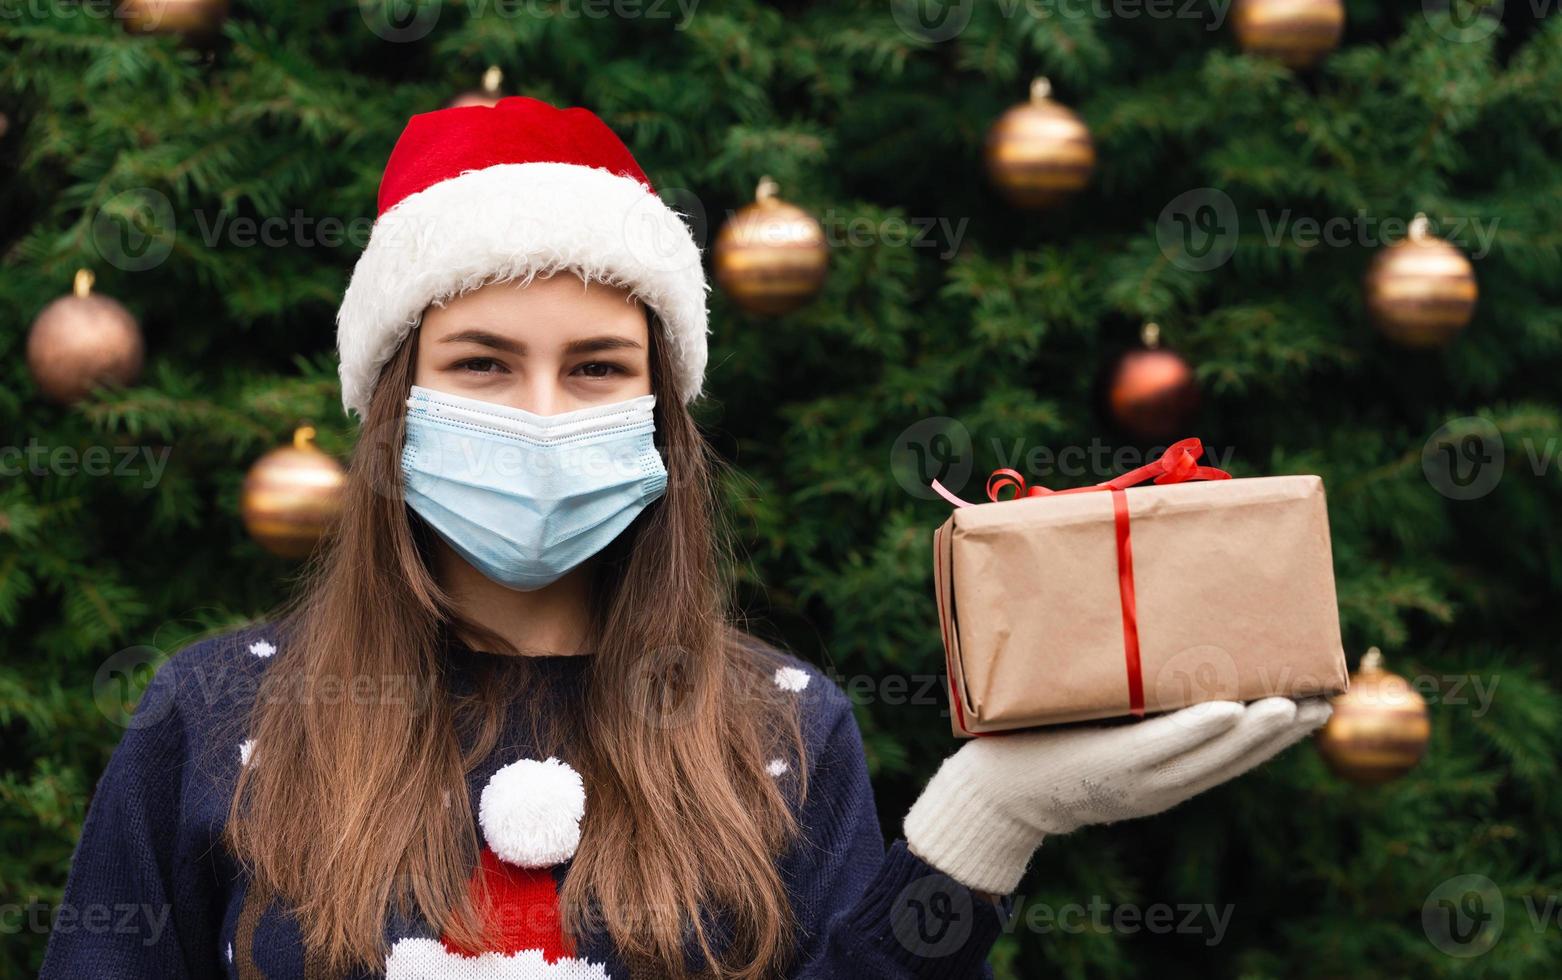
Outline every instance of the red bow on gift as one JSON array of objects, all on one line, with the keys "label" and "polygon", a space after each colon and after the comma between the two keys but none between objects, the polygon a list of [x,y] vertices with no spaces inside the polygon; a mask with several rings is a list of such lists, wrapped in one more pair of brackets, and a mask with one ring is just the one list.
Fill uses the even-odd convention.
[{"label": "red bow on gift", "polygon": [[[999,494],[1004,487],[1015,486],[1016,494],[1010,501],[1023,497],[1059,495],[1106,490],[1112,493],[1116,533],[1118,580],[1123,627],[1129,710],[1133,715],[1142,716],[1145,710],[1135,587],[1132,559],[1130,514],[1124,490],[1151,479],[1156,484],[1172,484],[1195,480],[1229,480],[1230,474],[1218,468],[1199,465],[1198,460],[1203,453],[1202,442],[1196,438],[1187,438],[1174,443],[1156,460],[1101,484],[1058,491],[1039,486],[1028,486],[1023,475],[1010,468],[996,469],[987,480],[986,490],[989,501],[1000,502]],[[957,507],[976,506],[955,496],[935,479],[929,485],[944,498]],[[956,709],[959,718],[959,698],[954,697]]]},{"label": "red bow on gift", "polygon": [[[1001,490],[1009,486],[1015,487],[1017,492],[1010,500],[1026,496],[1044,496],[1106,490],[1120,491],[1152,479],[1155,484],[1170,484],[1196,480],[1231,480],[1230,474],[1218,468],[1200,465],[1197,461],[1204,451],[1199,438],[1192,437],[1175,442],[1156,460],[1100,484],[1057,491],[1041,486],[1028,486],[1023,475],[1013,469],[1003,468],[993,471],[987,482],[986,493],[990,501],[999,503]],[[975,506],[957,497],[935,479],[929,485],[943,498],[957,507]]]}]

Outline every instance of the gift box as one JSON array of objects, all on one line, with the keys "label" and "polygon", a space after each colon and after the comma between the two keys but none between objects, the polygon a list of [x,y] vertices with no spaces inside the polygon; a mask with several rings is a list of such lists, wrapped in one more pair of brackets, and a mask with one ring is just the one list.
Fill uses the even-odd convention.
[{"label": "gift box", "polygon": [[1341,641],[1323,483],[1317,475],[1238,479],[1196,462],[1203,450],[1196,440],[1184,440],[1154,462],[1105,484],[1057,492],[1030,486],[1014,470],[998,470],[988,482],[988,503],[968,504],[934,482],[934,488],[957,507],[934,533],[934,582],[948,670],[953,728],[959,736],[1171,710],[1204,701],[1333,695],[1346,690],[1348,674]]}]

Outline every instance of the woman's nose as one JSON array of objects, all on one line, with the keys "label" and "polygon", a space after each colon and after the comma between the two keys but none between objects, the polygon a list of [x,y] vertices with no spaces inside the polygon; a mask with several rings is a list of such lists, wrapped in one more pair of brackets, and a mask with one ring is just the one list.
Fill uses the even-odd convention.
[{"label": "woman's nose", "polygon": [[529,376],[518,381],[507,394],[505,403],[511,407],[517,408],[542,416],[554,415],[570,409],[566,396],[554,376],[533,371]]}]

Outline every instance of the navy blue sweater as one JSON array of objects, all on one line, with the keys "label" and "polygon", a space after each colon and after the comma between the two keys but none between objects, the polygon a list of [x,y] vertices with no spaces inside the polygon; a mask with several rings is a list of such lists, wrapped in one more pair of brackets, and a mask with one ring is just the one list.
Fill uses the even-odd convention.
[{"label": "navy blue sweater", "polygon": [[[257,898],[219,838],[237,772],[249,759],[253,746],[233,736],[233,719],[245,717],[281,637],[264,626],[206,640],[179,653],[159,670],[95,791],[53,927],[42,972],[43,980],[177,980],[181,978],[312,978],[321,975],[306,959],[296,921],[280,902]],[[911,854],[902,840],[884,848],[859,733],[848,699],[836,684],[810,666],[789,658],[775,683],[800,699],[809,789],[798,813],[801,837],[779,861],[797,922],[798,948],[791,976],[799,978],[963,978],[991,976],[985,961],[1006,909],[969,892]],[[511,980],[632,976],[605,938],[583,937],[571,962],[521,957],[468,959],[449,969],[424,965],[391,973],[409,977],[478,977]],[[481,789],[500,768],[529,756],[527,726],[517,723],[467,778],[475,814]],[[386,920],[387,948],[413,963],[417,938],[433,949],[426,923]],[[549,682],[569,683],[584,661],[578,657],[549,657],[534,661]],[[455,646],[448,652],[456,676],[490,655]],[[568,862],[552,870],[558,881],[568,874]],[[790,785],[797,773],[774,771]]]}]

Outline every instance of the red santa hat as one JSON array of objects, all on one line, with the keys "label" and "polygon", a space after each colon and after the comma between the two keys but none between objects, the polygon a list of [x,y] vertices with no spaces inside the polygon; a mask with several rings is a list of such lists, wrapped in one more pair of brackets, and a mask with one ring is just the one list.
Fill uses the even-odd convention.
[{"label": "red santa hat", "polygon": [[542,761],[527,758],[503,767],[490,779],[479,799],[479,819],[486,845],[473,875],[474,895],[482,897],[481,908],[497,932],[496,948],[485,950],[464,949],[446,939],[402,938],[393,945],[384,967],[387,980],[608,980],[604,966],[579,957],[562,928],[553,866],[572,858],[578,846],[586,793],[579,773],[562,761],[552,758]]},{"label": "red santa hat", "polygon": [[337,318],[343,406],[363,417],[381,368],[417,324],[424,309],[492,281],[529,280],[567,270],[586,279],[626,287],[659,316],[673,367],[672,386],[686,405],[700,394],[707,357],[706,282],[699,249],[685,221],[662,201],[622,141],[594,114],[582,108],[559,109],[531,98],[511,97],[492,105],[451,108],[412,116],[391,154],[380,185],[377,217],[368,245],[356,265]]}]

